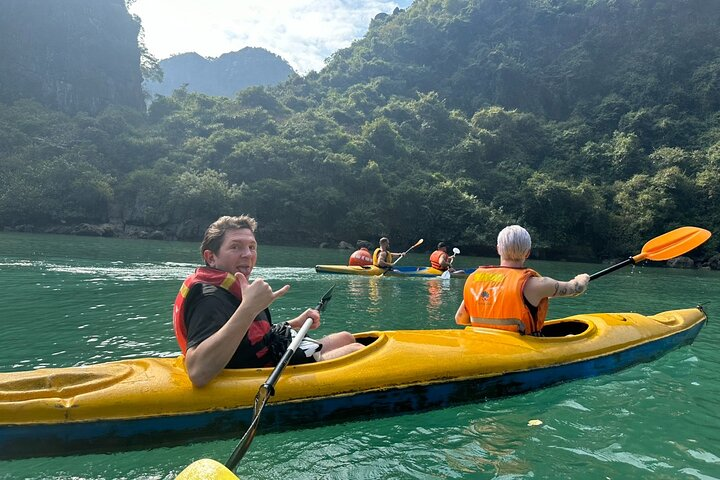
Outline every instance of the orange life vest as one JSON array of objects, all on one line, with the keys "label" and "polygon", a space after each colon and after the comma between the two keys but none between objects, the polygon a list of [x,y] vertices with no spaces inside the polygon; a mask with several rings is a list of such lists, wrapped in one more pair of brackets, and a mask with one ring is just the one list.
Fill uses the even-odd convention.
[{"label": "orange life vest", "polygon": [[[378,248],[376,248],[373,254],[372,260],[372,264],[376,266],[380,266],[378,264],[378,260],[381,250],[378,246]],[[385,260],[388,264],[392,264],[393,262],[393,257],[391,252],[387,251],[386,257]]]},{"label": "orange life vest", "polygon": [[542,329],[548,308],[548,299],[544,298],[539,304],[534,315],[524,297],[523,290],[527,280],[531,277],[541,276],[532,269],[526,268],[494,267],[490,266],[479,268],[469,276],[465,284],[463,296],[465,307],[470,317],[471,324],[475,326],[486,327],[518,332],[522,334],[536,334]]},{"label": "orange life vest", "polygon": [[437,270],[444,271],[449,268],[441,266],[440,261],[442,255],[448,255],[445,251],[438,249],[431,254],[430,259],[431,266]]},{"label": "orange life vest", "polygon": [[364,266],[373,264],[373,259],[368,249],[363,247],[352,254],[349,259],[348,265],[353,266]]},{"label": "orange life vest", "polygon": [[185,323],[185,301],[193,285],[199,283],[210,284],[225,289],[237,298],[241,300],[242,296],[240,285],[234,275],[230,273],[212,268],[206,267],[199,267],[195,272],[186,278],[181,287],[176,297],[173,312],[173,325],[177,341],[183,354],[185,354],[187,349],[187,331]]}]

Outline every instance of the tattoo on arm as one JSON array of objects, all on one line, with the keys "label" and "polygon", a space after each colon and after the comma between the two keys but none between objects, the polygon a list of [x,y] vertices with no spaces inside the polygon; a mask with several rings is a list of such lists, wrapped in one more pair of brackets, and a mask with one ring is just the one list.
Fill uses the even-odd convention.
[{"label": "tattoo on arm", "polygon": [[580,283],[574,280],[567,282],[558,282],[556,285],[556,290],[554,296],[577,296],[584,292],[584,287]]},{"label": "tattoo on arm", "polygon": [[559,282],[556,281],[555,284],[555,288],[554,292],[552,296],[557,296],[559,289]]}]

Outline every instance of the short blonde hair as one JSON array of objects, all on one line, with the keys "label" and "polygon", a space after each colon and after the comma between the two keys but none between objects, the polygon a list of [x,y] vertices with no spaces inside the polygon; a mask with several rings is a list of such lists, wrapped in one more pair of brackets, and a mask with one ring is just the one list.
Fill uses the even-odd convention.
[{"label": "short blonde hair", "polygon": [[204,237],[200,247],[201,255],[205,250],[209,250],[217,254],[223,242],[225,233],[230,230],[249,229],[254,233],[257,227],[257,223],[255,219],[247,215],[239,216],[223,216],[219,218],[206,229]]},{"label": "short blonde hair", "polygon": [[532,244],[530,234],[524,228],[519,225],[511,225],[506,227],[498,234],[497,241],[498,251],[503,258],[514,261],[521,261],[526,259],[531,249]]}]

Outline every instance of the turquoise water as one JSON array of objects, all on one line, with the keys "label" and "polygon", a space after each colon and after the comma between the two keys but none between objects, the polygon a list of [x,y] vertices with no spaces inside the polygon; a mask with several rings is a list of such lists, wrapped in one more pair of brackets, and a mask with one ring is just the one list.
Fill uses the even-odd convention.
[{"label": "turquoise water", "polygon": [[[551,301],[551,318],[592,311],[635,311],[646,313],[705,304],[710,320],[693,345],[676,350],[651,363],[639,365],[615,374],[568,383],[527,394],[422,413],[347,423],[282,433],[262,434],[262,428],[237,470],[241,478],[420,479],[453,478],[543,479],[720,478],[720,329],[714,312],[720,312],[720,272],[670,270],[644,266],[621,270],[592,283],[587,294],[577,299],[558,299]],[[178,352],[172,331],[170,311],[179,284],[198,262],[197,244],[0,233],[0,323],[0,372],[17,371],[45,367],[63,367],[143,356],[175,356]],[[357,277],[314,273],[314,264],[346,262],[348,251],[262,246],[256,274],[278,288],[288,282],[292,290],[273,305],[273,318],[278,321],[295,315],[316,303],[331,284],[338,284],[317,336],[339,330],[428,329],[449,327],[462,295],[462,280]],[[190,437],[186,446],[101,455],[0,461],[0,479],[170,479],[194,460],[208,456],[224,463],[238,440],[193,443]],[[548,276],[565,279],[578,273],[599,271],[603,265],[536,261],[530,265]],[[456,265],[469,267],[494,261],[458,255]],[[405,265],[427,264],[427,255],[413,254],[402,260]],[[544,422],[539,426],[527,426],[533,418]]]}]

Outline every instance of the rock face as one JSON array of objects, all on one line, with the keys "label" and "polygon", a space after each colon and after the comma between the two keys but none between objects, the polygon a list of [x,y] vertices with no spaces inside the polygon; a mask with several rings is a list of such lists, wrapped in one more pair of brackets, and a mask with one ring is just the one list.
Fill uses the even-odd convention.
[{"label": "rock face", "polygon": [[667,261],[667,266],[674,268],[692,268],[695,266],[695,262],[689,257],[680,256],[675,258],[674,258]]},{"label": "rock face", "polygon": [[351,250],[353,249],[353,246],[349,243],[345,241],[340,241],[338,245],[338,249]]},{"label": "rock face", "polygon": [[65,0],[59,1],[37,0],[2,0],[0,20],[0,101],[9,103],[20,98],[31,98],[49,107],[69,113],[82,111],[94,114],[111,104],[144,109],[140,55],[137,38],[140,26],[127,11],[124,0]]},{"label": "rock face", "polygon": [[716,254],[714,255],[708,259],[707,264],[711,269],[716,270],[720,270],[720,254]]},{"label": "rock face", "polygon": [[264,49],[248,47],[238,51],[224,54],[214,59],[209,59],[194,53],[185,53],[162,60],[159,65],[163,71],[163,82],[146,82],[145,87],[149,94],[168,96],[177,88],[187,84],[187,91],[210,95],[232,97],[239,91],[251,86],[272,86],[286,80],[294,71],[287,62],[280,57]]}]

